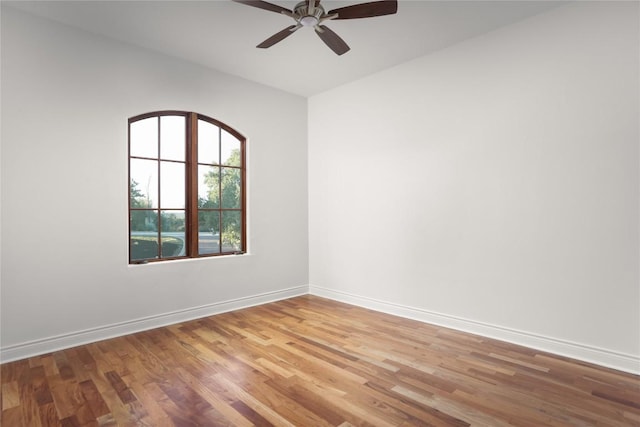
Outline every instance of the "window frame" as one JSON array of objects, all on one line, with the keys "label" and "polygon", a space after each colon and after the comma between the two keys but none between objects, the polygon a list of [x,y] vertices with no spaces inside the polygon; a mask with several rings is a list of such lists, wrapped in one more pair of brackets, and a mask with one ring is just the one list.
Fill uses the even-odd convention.
[{"label": "window frame", "polygon": [[[245,254],[247,250],[247,228],[246,219],[247,215],[246,194],[246,137],[230,126],[218,120],[202,114],[194,112],[174,110],[163,110],[136,115],[128,119],[128,145],[127,149],[128,165],[128,264],[133,265],[188,259],[209,258],[223,256]],[[177,161],[185,164],[185,230],[184,255],[162,257],[162,225],[159,219],[157,228],[158,244],[157,258],[132,259],[132,212],[151,209],[156,212],[160,220],[163,209],[159,202],[157,208],[132,208],[131,188],[131,167],[132,159],[157,160],[159,169],[162,161],[160,148],[161,134],[161,120],[162,116],[181,116],[185,118],[185,162]],[[222,132],[225,131],[240,142],[240,166],[223,165],[223,159],[219,159],[218,168],[233,168],[240,170],[240,208],[223,208],[221,199],[218,208],[206,208],[210,211],[217,211],[219,215],[220,230],[218,234],[218,244],[219,252],[199,254],[199,239],[198,172],[198,120],[210,123],[218,128],[218,150],[221,151],[222,139]],[[131,156],[131,127],[133,123],[154,117],[158,119],[158,133],[157,137],[158,149],[157,158],[138,156]],[[240,249],[231,251],[223,251],[222,230],[222,214],[231,211],[240,212]],[[157,192],[161,192],[161,176],[158,172]],[[222,199],[222,183],[220,183],[220,195]]]}]

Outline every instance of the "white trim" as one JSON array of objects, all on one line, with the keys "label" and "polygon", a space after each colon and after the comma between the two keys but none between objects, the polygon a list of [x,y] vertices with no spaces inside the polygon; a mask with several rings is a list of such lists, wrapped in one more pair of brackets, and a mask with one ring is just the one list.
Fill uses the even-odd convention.
[{"label": "white trim", "polygon": [[309,285],[309,293],[311,294],[402,317],[466,332],[523,346],[563,356],[634,374],[640,375],[640,357],[564,340],[535,334],[444,314],[398,304],[386,302],[371,298],[321,287]]},{"label": "white trim", "polygon": [[0,348],[0,359],[3,363],[35,356],[94,342],[169,325],[183,322],[271,302],[308,294],[308,286],[300,286],[292,288],[259,294],[205,305],[108,325],[45,338],[4,347]]},{"label": "white trim", "polygon": [[398,316],[483,336],[584,361],[634,374],[640,375],[640,357],[550,337],[535,334],[426,310],[321,287],[311,285],[297,287],[229,300],[162,314],[79,331],[13,345],[0,348],[0,360],[4,363],[107,339],[245,308],[308,294],[315,295]]}]

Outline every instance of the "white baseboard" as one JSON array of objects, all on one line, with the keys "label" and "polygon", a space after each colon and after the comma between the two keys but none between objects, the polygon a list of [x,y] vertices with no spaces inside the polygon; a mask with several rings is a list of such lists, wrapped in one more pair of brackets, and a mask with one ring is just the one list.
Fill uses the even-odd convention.
[{"label": "white baseboard", "polygon": [[387,302],[321,287],[310,285],[309,290],[310,294],[402,317],[479,335],[579,360],[610,368],[634,374],[640,375],[640,357],[635,356],[568,341],[475,321],[412,307]]},{"label": "white baseboard", "polygon": [[635,356],[590,346],[493,325],[412,307],[387,302],[340,291],[310,285],[297,287],[245,297],[133,320],[17,344],[0,348],[0,361],[4,363],[107,339],[240,309],[307,294],[311,294],[386,313],[483,336],[584,361],[634,374],[640,375],[640,358]]},{"label": "white baseboard", "polygon": [[287,289],[219,302],[167,313],[84,330],[8,346],[0,348],[0,359],[3,363],[35,356],[94,342],[191,320],[289,298],[308,294],[308,286],[300,286]]}]

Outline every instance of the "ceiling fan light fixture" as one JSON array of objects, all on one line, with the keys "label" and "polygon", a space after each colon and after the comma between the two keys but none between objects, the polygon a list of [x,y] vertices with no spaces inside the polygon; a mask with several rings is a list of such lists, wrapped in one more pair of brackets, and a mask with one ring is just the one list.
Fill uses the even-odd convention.
[{"label": "ceiling fan light fixture", "polygon": [[314,16],[304,16],[300,18],[299,23],[304,26],[307,27],[314,27],[319,23],[319,19]]}]

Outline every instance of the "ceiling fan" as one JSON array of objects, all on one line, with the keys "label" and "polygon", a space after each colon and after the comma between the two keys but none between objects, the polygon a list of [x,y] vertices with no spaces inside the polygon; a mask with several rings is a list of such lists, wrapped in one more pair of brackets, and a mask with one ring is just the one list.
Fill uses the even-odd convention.
[{"label": "ceiling fan", "polygon": [[320,0],[305,0],[298,3],[292,10],[261,0],[233,0],[233,1],[258,8],[282,14],[294,19],[296,23],[273,35],[256,46],[260,48],[268,48],[283,40],[302,27],[312,27],[325,44],[339,56],[345,53],[351,49],[338,35],[322,23],[328,20],[352,19],[372,17],[394,14],[397,12],[397,0],[388,0],[368,2],[339,8],[326,12],[320,4]]}]

